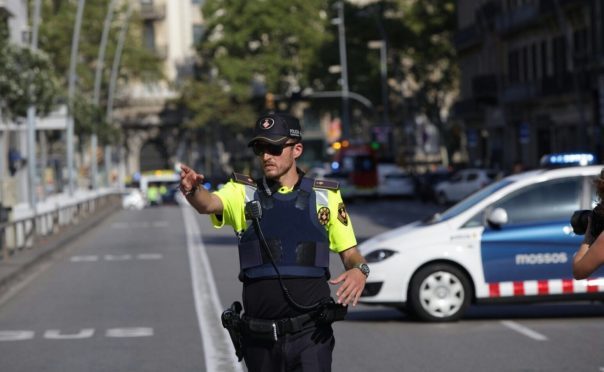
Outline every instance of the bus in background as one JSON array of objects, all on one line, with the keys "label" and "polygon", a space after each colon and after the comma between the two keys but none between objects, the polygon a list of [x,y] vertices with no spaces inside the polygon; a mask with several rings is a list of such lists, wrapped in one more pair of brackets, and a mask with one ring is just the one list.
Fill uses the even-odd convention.
[{"label": "bus in background", "polygon": [[[167,169],[144,171],[140,176],[140,183],[139,188],[142,193],[147,199],[148,205],[171,204],[176,203],[175,196],[177,192],[180,179],[179,173],[173,170]],[[151,190],[154,192],[150,192],[150,188],[156,188]]]},{"label": "bus in background", "polygon": [[341,191],[344,198],[352,198],[360,196],[376,196],[378,184],[377,156],[375,151],[370,144],[364,143],[352,143],[346,140],[331,144],[334,151],[333,161],[331,165],[332,173],[326,176],[327,179],[331,179],[339,182]]}]

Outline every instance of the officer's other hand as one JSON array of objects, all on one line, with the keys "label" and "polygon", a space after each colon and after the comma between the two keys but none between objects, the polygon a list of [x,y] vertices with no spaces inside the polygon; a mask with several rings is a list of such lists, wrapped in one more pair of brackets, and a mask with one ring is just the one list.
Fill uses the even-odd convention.
[{"label": "officer's other hand", "polygon": [[336,293],[338,303],[346,306],[350,304],[355,307],[367,281],[365,275],[358,269],[354,268],[346,271],[334,279],[330,280],[330,284],[341,284]]},{"label": "officer's other hand", "polygon": [[180,182],[180,188],[182,192],[186,193],[190,191],[196,187],[204,181],[204,176],[195,172],[194,170],[187,166],[181,163]]},{"label": "officer's other hand", "polygon": [[584,236],[584,240],[583,242],[589,245],[590,245],[597,239],[591,233],[591,226],[592,220],[591,216],[588,216],[588,223],[586,229],[585,235]]}]

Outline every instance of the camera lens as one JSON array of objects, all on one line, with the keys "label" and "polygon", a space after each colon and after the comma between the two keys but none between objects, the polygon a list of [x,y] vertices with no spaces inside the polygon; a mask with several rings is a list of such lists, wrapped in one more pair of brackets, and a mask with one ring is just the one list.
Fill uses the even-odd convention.
[{"label": "camera lens", "polygon": [[574,212],[571,218],[570,222],[574,233],[578,235],[584,235],[587,229],[589,218],[591,214],[591,210],[579,210]]}]

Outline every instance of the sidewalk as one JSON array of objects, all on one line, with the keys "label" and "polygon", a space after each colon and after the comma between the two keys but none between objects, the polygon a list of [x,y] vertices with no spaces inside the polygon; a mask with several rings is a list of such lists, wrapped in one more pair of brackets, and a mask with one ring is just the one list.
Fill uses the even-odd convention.
[{"label": "sidewalk", "polygon": [[[33,247],[22,249],[5,260],[0,260],[0,295],[9,290],[9,288],[25,278],[29,274],[33,272],[39,265],[49,260],[70,242],[82,234],[96,226],[103,220],[119,210],[121,207],[120,203],[113,203],[101,207],[92,214],[76,224],[63,227],[58,233],[48,236],[38,237],[35,242]],[[58,205],[62,205],[68,201],[72,202],[77,198],[84,197],[84,194],[90,195],[88,191],[80,193],[76,193],[73,198],[69,198],[65,195],[57,195],[49,198],[37,206],[39,212],[46,210],[52,206]],[[18,213],[19,218],[26,216],[31,212],[28,206],[20,206]]]}]

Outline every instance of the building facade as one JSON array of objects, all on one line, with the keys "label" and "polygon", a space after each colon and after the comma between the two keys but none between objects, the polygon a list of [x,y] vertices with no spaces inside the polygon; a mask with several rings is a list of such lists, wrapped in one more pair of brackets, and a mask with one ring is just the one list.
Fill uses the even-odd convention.
[{"label": "building facade", "polygon": [[604,76],[602,72],[604,57],[604,0],[459,0],[458,5],[458,31],[455,38],[461,72],[460,99],[455,106],[455,118],[461,122],[465,132],[469,157],[472,164],[508,170],[517,162],[529,168],[537,167],[542,156],[549,153],[583,151],[595,153],[602,161],[602,138],[601,129],[604,124]]},{"label": "building facade", "polygon": [[167,167],[178,146],[176,135],[179,116],[166,114],[165,106],[168,101],[178,97],[178,86],[193,73],[196,57],[195,44],[203,35],[202,0],[138,0],[136,4],[142,24],[142,34],[144,45],[162,60],[165,79],[157,82],[129,82],[118,89],[115,116],[125,133],[126,143],[126,174],[131,175],[141,171]]}]

